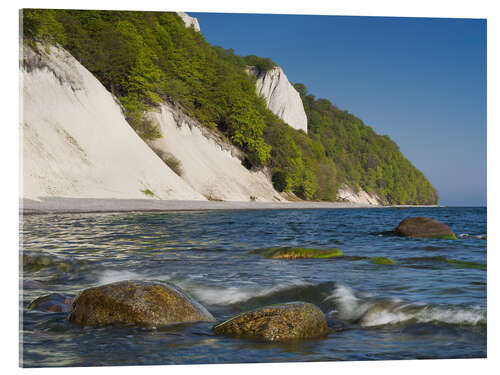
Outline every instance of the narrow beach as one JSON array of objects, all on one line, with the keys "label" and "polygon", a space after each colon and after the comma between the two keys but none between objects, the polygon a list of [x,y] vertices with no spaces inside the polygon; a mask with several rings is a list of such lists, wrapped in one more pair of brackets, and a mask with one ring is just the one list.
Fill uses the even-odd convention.
[{"label": "narrow beach", "polygon": [[438,207],[436,206],[387,206],[353,203],[331,202],[315,202],[311,201],[295,202],[256,202],[201,201],[167,200],[137,199],[112,199],[78,198],[47,197],[39,200],[26,199],[26,198],[20,200],[20,213],[25,214],[70,213],[93,213],[116,212],[141,212],[186,211],[237,210],[275,210],[298,209],[324,209],[347,208],[376,208],[399,207]]}]

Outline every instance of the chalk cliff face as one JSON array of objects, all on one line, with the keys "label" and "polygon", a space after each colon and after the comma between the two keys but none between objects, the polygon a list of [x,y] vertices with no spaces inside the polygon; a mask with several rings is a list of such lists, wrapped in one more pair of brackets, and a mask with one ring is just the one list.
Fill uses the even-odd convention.
[{"label": "chalk cliff face", "polygon": [[302,101],[299,94],[288,80],[281,67],[277,66],[267,72],[263,73],[254,67],[248,67],[247,72],[257,77],[256,88],[258,95],[263,95],[266,100],[268,108],[275,114],[282,119],[292,127],[298,130],[302,130],[307,133],[307,118],[304,110]]},{"label": "chalk cliff face", "polygon": [[342,200],[354,203],[377,205],[383,204],[382,200],[375,194],[371,194],[361,189],[356,193],[352,188],[345,184],[344,183],[338,191],[337,196],[337,200]]},{"label": "chalk cliff face", "polygon": [[284,201],[274,189],[269,177],[262,171],[248,171],[241,163],[242,154],[238,149],[226,141],[217,133],[203,126],[195,120],[187,116],[171,104],[161,104],[160,111],[149,113],[160,127],[162,138],[151,142],[151,147],[159,153],[174,157],[180,162],[181,176],[190,186],[210,200],[239,201]]},{"label": "chalk cliff face", "polygon": [[178,12],[176,13],[180,16],[184,23],[186,27],[190,27],[193,26],[196,31],[199,32],[201,31],[200,28],[197,18],[192,17],[188,15],[184,12]]},{"label": "chalk cliff face", "polygon": [[204,196],[197,192],[170,169],[137,135],[126,121],[119,104],[97,79],[64,49],[53,46],[49,49],[38,44],[38,53],[28,47],[23,48],[21,67],[22,92],[21,131],[21,167],[22,171],[21,198],[34,198],[50,196],[89,198],[153,198],[187,200],[207,200]]}]

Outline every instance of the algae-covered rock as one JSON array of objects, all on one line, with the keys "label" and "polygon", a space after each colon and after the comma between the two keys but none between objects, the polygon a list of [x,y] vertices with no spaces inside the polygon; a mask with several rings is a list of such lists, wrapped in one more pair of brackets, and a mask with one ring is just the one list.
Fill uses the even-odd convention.
[{"label": "algae-covered rock", "polygon": [[488,265],[475,262],[466,261],[451,259],[445,259],[445,261],[449,264],[459,268],[472,268],[486,270]]},{"label": "algae-covered rock", "polygon": [[70,312],[72,304],[74,299],[71,297],[61,295],[61,294],[56,293],[51,294],[39,297],[32,301],[27,307],[28,310],[35,310],[47,312]]},{"label": "algae-covered rock", "polygon": [[268,306],[256,309],[233,317],[217,325],[213,329],[214,333],[218,335],[227,335],[260,339],[268,341],[281,341],[303,339],[319,337],[325,335],[328,331],[326,319],[322,311],[316,306],[312,304],[304,302],[290,302],[282,304]]},{"label": "algae-covered rock", "polygon": [[442,239],[456,239],[456,237],[452,230],[445,224],[431,218],[425,217],[411,217],[403,220],[394,231],[394,234],[398,236],[409,237],[441,238]]},{"label": "algae-covered rock", "polygon": [[267,258],[278,259],[296,259],[319,258],[329,258],[343,256],[342,251],[337,248],[325,249],[302,248],[298,247],[273,247],[269,248],[258,249],[250,251],[250,253],[261,254]]},{"label": "algae-covered rock", "polygon": [[23,254],[21,259],[23,270],[29,272],[37,272],[46,268],[50,268],[59,273],[65,273],[75,269],[80,269],[86,265],[86,261],[72,261],[64,259],[50,255],[40,254],[36,255],[30,254]]},{"label": "algae-covered rock", "polygon": [[373,257],[368,260],[371,262],[371,263],[379,265],[394,265],[395,263],[392,259],[385,257]]},{"label": "algae-covered rock", "polygon": [[212,315],[202,306],[173,286],[162,283],[137,281],[122,281],[86,289],[79,294],[74,301],[72,309],[68,317],[69,321],[84,325],[98,326],[114,324],[164,325],[187,322],[215,321]]}]

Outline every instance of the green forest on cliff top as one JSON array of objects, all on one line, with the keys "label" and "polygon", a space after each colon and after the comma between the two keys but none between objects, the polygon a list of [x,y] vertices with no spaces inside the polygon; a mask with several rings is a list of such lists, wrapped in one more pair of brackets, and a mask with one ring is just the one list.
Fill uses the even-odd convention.
[{"label": "green forest on cliff top", "polygon": [[59,43],[99,79],[102,84],[119,99],[124,108],[128,122],[143,139],[148,140],[161,136],[158,127],[143,115],[163,101],[174,103],[205,126],[220,132],[230,141],[246,153],[245,166],[256,169],[264,167],[270,168],[274,186],[280,191],[291,191],[303,199],[334,200],[339,187],[345,182],[355,189],[362,188],[369,192],[376,192],[387,204],[436,204],[438,199],[437,192],[422,173],[403,156],[398,147],[388,136],[380,136],[355,116],[338,108],[326,99],[317,99],[307,91],[303,84],[294,85],[301,96],[308,121],[308,134],[291,128],[266,108],[265,100],[256,94],[254,77],[244,72],[247,65],[257,66],[263,72],[275,66],[269,58],[236,55],[233,50],[209,45],[203,36],[192,28],[187,28],[177,13],[85,10],[40,10],[28,9],[23,11],[23,34],[25,41],[36,49],[35,41],[45,42],[49,52],[51,43]]}]

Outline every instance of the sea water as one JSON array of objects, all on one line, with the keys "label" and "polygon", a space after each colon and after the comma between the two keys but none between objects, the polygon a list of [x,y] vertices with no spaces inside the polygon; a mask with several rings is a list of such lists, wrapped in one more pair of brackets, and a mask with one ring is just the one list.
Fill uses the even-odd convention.
[{"label": "sea water", "polygon": [[[478,358],[486,356],[486,269],[487,245],[486,208],[454,208],[391,208],[135,213],[25,215],[21,221],[21,317],[21,364],[26,367],[274,362],[413,359],[434,358]],[[37,297],[53,292],[72,297],[85,288],[121,280],[154,280],[175,284],[200,302],[220,321],[240,312],[270,304],[292,301],[308,301],[320,307],[328,320],[329,334],[325,338],[284,343],[268,343],[255,340],[213,335],[211,323],[184,324],[162,327],[82,327],[66,321],[67,314],[27,310],[28,304]],[[457,240],[399,238],[384,234],[408,216],[428,216],[446,223],[457,235]],[[273,260],[248,252],[254,249],[276,246],[292,246],[314,248],[340,248],[346,257],[326,259]],[[368,259],[377,256],[389,257],[394,265],[375,265]]]}]

